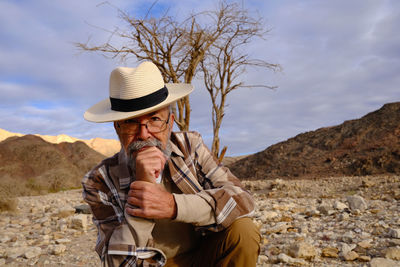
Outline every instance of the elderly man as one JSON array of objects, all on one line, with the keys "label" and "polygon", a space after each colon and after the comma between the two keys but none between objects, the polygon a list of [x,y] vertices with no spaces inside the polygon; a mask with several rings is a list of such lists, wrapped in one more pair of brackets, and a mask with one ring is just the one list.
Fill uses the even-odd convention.
[{"label": "elderly man", "polygon": [[94,222],[98,229],[98,237],[95,249],[101,259],[103,266],[215,266],[255,266],[258,257],[260,236],[257,228],[249,217],[255,206],[250,195],[241,185],[239,180],[217,162],[204,144],[199,134],[194,132],[172,132],[174,115],[171,111],[171,104],[190,93],[194,89],[189,84],[164,84],[161,73],[153,63],[145,62],[134,68],[119,67],[110,74],[110,98],[102,101],[88,109],[84,116],[86,120],[97,122],[112,122],[121,143],[121,151],[112,157],[106,159],[87,174],[83,180],[83,197],[91,208]]}]

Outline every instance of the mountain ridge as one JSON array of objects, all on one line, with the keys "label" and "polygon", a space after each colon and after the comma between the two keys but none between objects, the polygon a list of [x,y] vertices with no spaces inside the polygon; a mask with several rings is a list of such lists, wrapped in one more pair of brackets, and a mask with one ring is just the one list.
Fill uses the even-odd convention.
[{"label": "mountain ridge", "polygon": [[369,113],[359,119],[349,120],[339,125],[326,127],[300,134],[269,147],[264,150],[244,158],[228,165],[231,171],[240,178],[247,179],[263,179],[288,178],[343,176],[365,175],[389,173],[400,174],[400,101],[383,105],[380,109]]},{"label": "mountain ridge", "polygon": [[35,135],[11,136],[0,143],[0,193],[4,191],[16,191],[20,195],[28,195],[33,192],[52,191],[57,191],[61,189],[75,188],[80,186],[81,180],[86,173],[106,157],[87,146],[84,142],[78,141],[73,143],[63,142],[56,144],[50,143]]},{"label": "mountain ridge", "polygon": [[[37,136],[50,143],[57,144],[64,142],[73,143],[79,141],[83,142],[96,151],[108,157],[111,156],[120,151],[120,142],[115,139],[106,139],[97,137],[88,140],[86,139],[80,139],[66,135],[67,134],[62,134],[55,136],[48,135],[32,134]],[[0,128],[0,142],[10,137],[16,136],[19,137],[24,136],[25,134],[9,132],[9,131]]]}]

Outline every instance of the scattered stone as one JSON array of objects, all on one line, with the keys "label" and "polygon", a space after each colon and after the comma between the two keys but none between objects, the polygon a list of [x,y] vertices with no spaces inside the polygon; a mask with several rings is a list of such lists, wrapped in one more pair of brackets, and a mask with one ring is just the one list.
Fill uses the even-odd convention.
[{"label": "scattered stone", "polygon": [[346,243],[352,243],[354,236],[355,235],[351,232],[346,232],[342,237],[342,241]]},{"label": "scattered stone", "polygon": [[337,210],[341,211],[349,208],[348,207],[345,203],[339,201],[335,201],[334,205],[333,207]]},{"label": "scattered stone", "polygon": [[66,246],[62,244],[58,245],[53,245],[49,247],[50,251],[51,254],[54,255],[59,255],[65,252],[66,248]]},{"label": "scattered stone", "polygon": [[400,246],[400,239],[392,239],[390,240],[389,241],[389,246]]},{"label": "scattered stone", "polygon": [[66,218],[71,216],[75,214],[75,209],[71,207],[66,207],[61,209],[57,212],[56,216],[59,218]]},{"label": "scattered stone", "polygon": [[316,250],[314,246],[308,243],[304,242],[299,242],[301,243],[293,244],[293,245],[289,247],[288,254],[293,257],[298,258],[302,258],[310,260],[316,257]]},{"label": "scattered stone", "polygon": [[367,262],[371,261],[371,257],[369,256],[362,255],[358,257],[359,262],[360,261]]},{"label": "scattered stone", "polygon": [[356,195],[352,196],[348,196],[347,198],[347,201],[351,210],[354,211],[358,210],[362,212],[368,208],[367,204],[364,199],[360,196]]},{"label": "scattered stone", "polygon": [[64,238],[63,239],[59,239],[55,240],[56,244],[64,244],[69,243],[72,241],[70,239]]},{"label": "scattered stone", "polygon": [[308,207],[306,211],[305,212],[306,215],[309,216],[319,216],[320,214],[320,212],[314,207]]},{"label": "scattered stone", "polygon": [[47,235],[51,233],[51,228],[47,227],[46,227],[42,229],[42,233],[43,235]]},{"label": "scattered stone", "polygon": [[43,212],[44,210],[42,206],[42,208],[38,207],[34,206],[36,207],[31,207],[30,212],[31,213],[36,214],[40,212]]},{"label": "scattered stone", "polygon": [[348,213],[341,213],[339,216],[339,220],[342,221],[348,220],[350,216],[349,215]]},{"label": "scattered stone", "polygon": [[[273,197],[264,192],[270,190],[270,181],[257,182],[257,188],[264,191],[253,193],[257,206],[253,220],[262,233],[261,252],[256,267],[293,266],[380,266],[400,266],[400,260],[396,260],[400,246],[400,222],[398,201],[383,196],[392,196],[391,192],[400,186],[400,175],[389,178],[380,176],[371,178],[375,183],[374,188],[360,188],[360,177],[332,178],[324,180],[314,180],[278,181]],[[82,204],[81,189],[42,196],[19,197],[19,210],[17,214],[0,213],[0,265],[21,267],[22,266],[63,266],[77,266],[94,267],[100,264],[98,256],[94,251],[97,229],[91,221],[91,215],[75,214],[62,218],[58,217],[59,212],[67,207],[76,207]],[[356,209],[351,210],[345,197],[355,190],[368,202],[369,210]],[[305,242],[316,251],[309,256],[300,257],[301,253],[289,255],[289,247]],[[382,186],[388,189],[383,192]],[[31,207],[42,207],[35,210]],[[86,217],[75,217],[81,215]]]},{"label": "scattered stone", "polygon": [[258,259],[258,263],[261,264],[265,264],[268,260],[269,258],[265,255],[259,255]]},{"label": "scattered stone", "polygon": [[341,253],[344,257],[345,254],[347,254],[355,248],[356,248],[356,245],[353,244],[351,245],[344,243],[342,243],[341,249]]},{"label": "scattered stone", "polygon": [[6,243],[10,241],[11,241],[11,237],[6,235],[7,236],[1,236],[0,239],[0,243]]},{"label": "scattered stone", "polygon": [[84,214],[91,214],[91,210],[89,205],[87,204],[84,204],[80,205],[73,207],[75,208],[75,212],[79,214],[81,213]]},{"label": "scattered stone", "polygon": [[332,210],[331,206],[330,206],[326,204],[322,204],[324,205],[320,205],[318,208],[318,210],[321,214],[326,215],[330,215],[334,214],[334,210]]},{"label": "scattered stone", "polygon": [[301,259],[293,258],[283,253],[282,253],[278,255],[278,261],[282,263],[285,263],[293,265],[307,265],[307,262],[305,260]]},{"label": "scattered stone", "polygon": [[370,263],[370,267],[398,267],[399,265],[399,263],[395,261],[389,259],[381,258],[373,258]]},{"label": "scattered stone", "polygon": [[351,251],[345,254],[344,255],[344,259],[347,261],[352,261],[356,260],[359,256],[358,253],[355,252],[355,251]]},{"label": "scattered stone", "polygon": [[338,257],[338,252],[339,252],[337,248],[331,247],[327,247],[322,250],[322,257],[334,258],[338,258],[339,256]]},{"label": "scattered stone", "polygon": [[64,232],[68,229],[68,225],[66,223],[62,223],[58,225],[58,229],[60,232]]},{"label": "scattered stone", "polygon": [[277,212],[273,211],[268,211],[264,212],[264,219],[268,221],[278,217],[280,215]]},{"label": "scattered stone", "polygon": [[31,223],[31,221],[27,218],[23,218],[20,222],[19,220],[19,225],[24,226],[30,225]]},{"label": "scattered stone", "polygon": [[362,182],[362,186],[366,188],[369,188],[375,186],[375,183],[372,181],[368,179],[363,179]]},{"label": "scattered stone", "polygon": [[290,227],[292,226],[285,222],[279,222],[274,226],[266,229],[266,233],[268,234],[277,233],[282,233],[286,232],[286,230]]},{"label": "scattered stone", "polygon": [[356,244],[362,248],[367,249],[372,247],[372,243],[371,245],[372,239],[368,239],[370,240],[364,240]]},{"label": "scattered stone", "polygon": [[23,255],[24,255],[25,251],[28,248],[24,247],[11,247],[7,249],[5,253],[7,258],[14,259]]},{"label": "scattered stone", "polygon": [[37,220],[36,223],[38,223],[42,226],[47,227],[45,226],[50,226],[50,221],[51,221],[49,217],[45,216],[47,217],[43,217],[43,218]]},{"label": "scattered stone", "polygon": [[37,257],[41,255],[42,249],[39,247],[31,247],[29,248],[25,251],[24,256],[27,259],[31,259]]},{"label": "scattered stone", "polygon": [[389,229],[389,235],[390,237],[400,239],[400,229]]},{"label": "scattered stone", "polygon": [[400,248],[391,248],[387,249],[387,250],[385,254],[385,258],[395,260],[400,261]]},{"label": "scattered stone", "polygon": [[73,217],[71,222],[72,224],[72,228],[74,229],[86,231],[87,229],[87,215],[83,214],[78,214]]}]

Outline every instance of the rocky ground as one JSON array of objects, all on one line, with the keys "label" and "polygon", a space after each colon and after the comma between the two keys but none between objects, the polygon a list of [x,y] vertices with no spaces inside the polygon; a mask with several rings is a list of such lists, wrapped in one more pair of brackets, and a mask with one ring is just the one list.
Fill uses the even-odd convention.
[{"label": "rocky ground", "polygon": [[[254,220],[259,226],[263,237],[261,254],[257,266],[372,266],[377,267],[400,266],[400,176],[375,176],[373,177],[346,177],[325,179],[249,181],[244,183],[254,194],[257,204]],[[99,260],[93,249],[96,238],[96,230],[90,219],[90,215],[76,213],[75,207],[83,204],[80,189],[43,196],[27,197],[19,197],[18,212],[13,214],[3,212],[0,217],[0,265],[5,266],[99,266]]]}]

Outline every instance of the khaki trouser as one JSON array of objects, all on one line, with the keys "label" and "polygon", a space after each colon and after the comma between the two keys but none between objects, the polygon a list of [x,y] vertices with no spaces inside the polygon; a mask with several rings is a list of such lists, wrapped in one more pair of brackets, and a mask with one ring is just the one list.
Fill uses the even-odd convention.
[{"label": "khaki trouser", "polygon": [[167,260],[165,267],[230,267],[234,266],[249,267],[256,266],[258,256],[260,249],[260,234],[258,229],[250,218],[242,218],[237,220],[229,227],[223,231],[210,234],[204,238],[198,248],[193,251],[183,254]]}]

